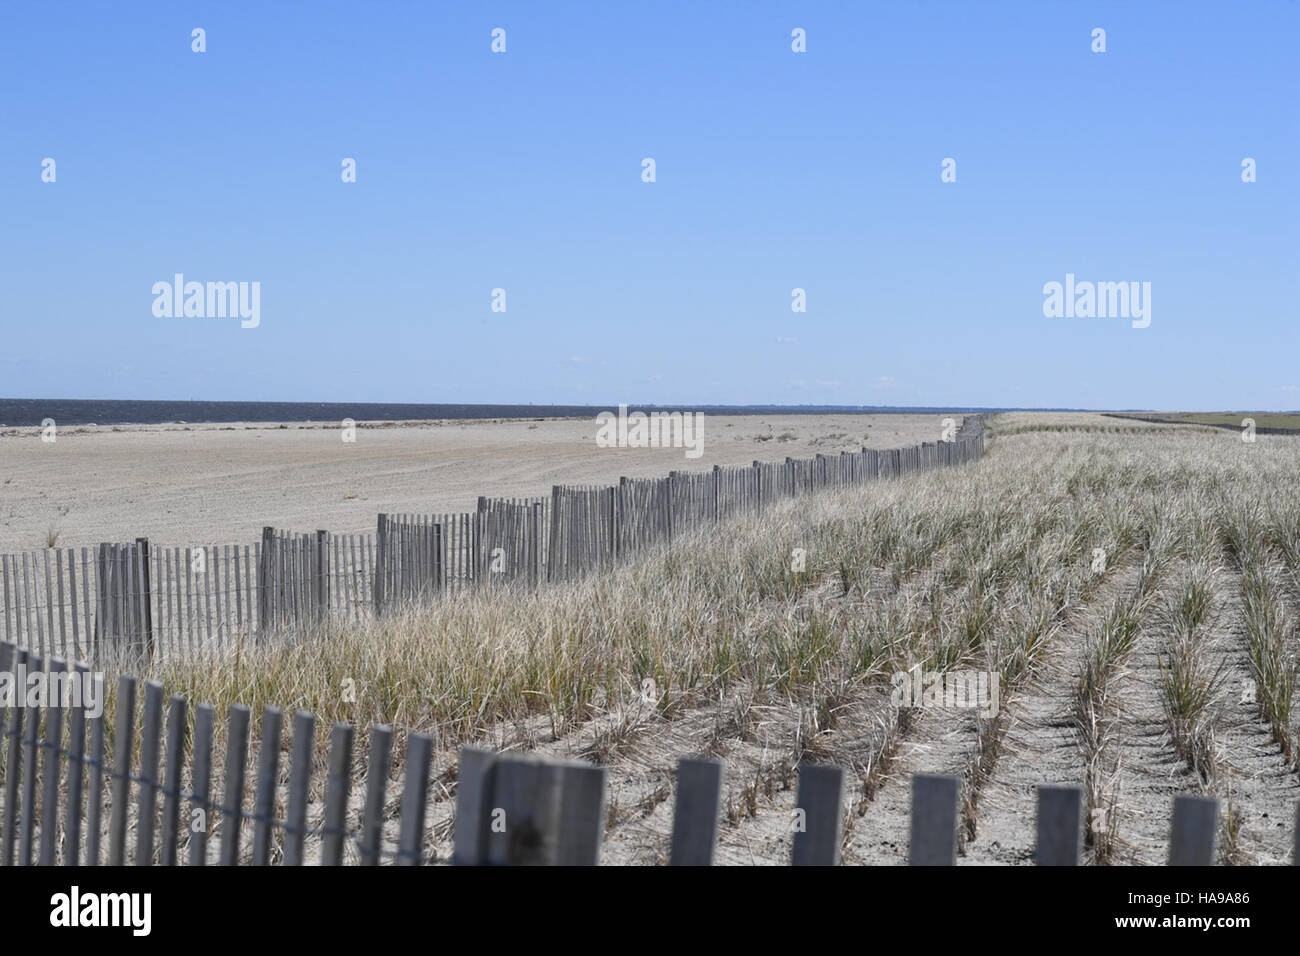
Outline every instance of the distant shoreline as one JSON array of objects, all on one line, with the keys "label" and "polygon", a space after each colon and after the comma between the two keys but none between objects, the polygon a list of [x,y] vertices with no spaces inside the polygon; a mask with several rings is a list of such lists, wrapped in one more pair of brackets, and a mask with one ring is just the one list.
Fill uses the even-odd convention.
[{"label": "distant shoreline", "polygon": [[[343,419],[372,423],[421,423],[466,420],[541,420],[565,418],[594,418],[600,411],[617,410],[618,402],[604,405],[340,403],[44,399],[0,399],[0,428],[36,427],[49,418],[59,426],[167,425],[340,423]],[[626,403],[629,410],[699,412],[721,415],[832,414],[972,414],[1030,410],[969,407],[853,406],[813,405],[713,405]],[[1035,411],[1081,411],[1070,409],[1031,409]]]}]

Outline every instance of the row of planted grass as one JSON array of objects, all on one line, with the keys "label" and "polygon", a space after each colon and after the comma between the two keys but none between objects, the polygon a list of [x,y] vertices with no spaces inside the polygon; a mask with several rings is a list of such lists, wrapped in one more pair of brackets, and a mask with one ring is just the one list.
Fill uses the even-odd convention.
[{"label": "row of planted grass", "polygon": [[[607,574],[530,594],[504,592],[473,595],[363,624],[308,636],[293,646],[241,649],[215,660],[156,664],[149,674],[174,692],[224,708],[232,703],[311,710],[323,721],[382,722],[466,740],[499,723],[545,716],[558,732],[639,691],[645,678],[654,679],[663,707],[735,684],[785,691],[819,680],[827,660],[845,660],[859,679],[878,679],[902,662],[954,660],[969,652],[971,637],[994,629],[995,609],[1036,602],[1039,610],[1000,621],[1003,669],[1027,667],[1033,641],[1022,634],[1008,638],[1005,627],[1039,633],[1069,595],[1041,600],[1044,587],[1079,587],[1062,569],[1075,568],[1098,546],[1114,556],[1182,496],[1200,495],[1215,485],[1277,496],[1276,478],[1292,502],[1300,501],[1288,439],[1261,439],[1247,454],[1221,437],[1180,433],[1125,436],[1033,434],[997,444],[982,464],[783,504],[764,514],[677,542],[669,550]],[[896,586],[946,548],[954,551],[933,586],[964,592],[962,602],[927,601],[928,624],[880,621],[867,592],[882,570]],[[849,597],[829,624],[795,613],[809,589],[828,578],[837,579]],[[791,569],[795,547],[808,556],[804,573]],[[953,644],[956,621],[969,633]]]}]

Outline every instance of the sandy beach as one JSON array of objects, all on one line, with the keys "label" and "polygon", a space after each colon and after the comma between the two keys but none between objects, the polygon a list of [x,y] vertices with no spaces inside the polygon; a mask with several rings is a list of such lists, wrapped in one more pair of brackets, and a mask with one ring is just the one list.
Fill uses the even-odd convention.
[{"label": "sandy beach", "polygon": [[613,483],[620,477],[660,477],[672,470],[691,471],[870,448],[891,448],[939,439],[945,414],[706,415],[702,456],[689,460],[681,448],[601,448],[595,443],[598,426],[594,419],[490,420],[358,423],[355,442],[344,442],[339,425],[322,423],[75,426],[58,430],[54,443],[42,442],[39,427],[0,430],[0,552],[9,553],[55,545],[78,547],[144,536],[165,546],[252,543],[266,524],[297,531],[371,532],[378,512],[437,513],[472,510],[478,496],[527,497],[549,494],[552,484]]}]

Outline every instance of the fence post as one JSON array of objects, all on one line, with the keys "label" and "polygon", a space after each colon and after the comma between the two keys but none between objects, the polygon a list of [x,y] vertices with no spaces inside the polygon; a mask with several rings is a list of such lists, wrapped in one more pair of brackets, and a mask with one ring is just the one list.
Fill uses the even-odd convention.
[{"label": "fence post", "polygon": [[560,513],[561,491],[560,486],[553,485],[551,494],[550,529],[548,541],[546,569],[546,577],[548,581],[557,579],[558,571],[560,527]]},{"label": "fence post", "polygon": [[1036,864],[1042,866],[1080,866],[1082,850],[1082,822],[1083,792],[1081,787],[1049,784],[1040,784],[1038,788],[1037,841]]},{"label": "fence post", "polygon": [[154,654],[153,601],[151,554],[149,538],[140,536],[136,541],[141,563],[141,592],[139,597],[144,629],[143,637],[144,641],[145,659],[152,659]]},{"label": "fence post", "polygon": [[604,828],[604,800],[606,789],[606,767],[572,762],[557,766],[560,777],[560,804],[557,837],[557,864],[564,866],[596,866],[599,862],[601,840]]},{"label": "fence post", "polygon": [[[38,763],[40,748],[39,732],[42,708],[30,708],[23,743],[26,757],[22,770],[22,808],[19,831],[19,865],[30,866],[33,862],[33,839],[36,816],[35,798]],[[30,672],[43,671],[44,663],[41,657],[28,654],[27,663]],[[35,615],[38,621],[40,616],[38,607]]]},{"label": "fence post", "polygon": [[[4,614],[5,642],[13,643],[11,619],[13,612],[13,604],[10,590],[9,555],[2,555],[0,559],[0,578],[3,582]],[[0,726],[3,722],[3,713],[0,713]]]},{"label": "fence post", "polygon": [[555,865],[559,857],[558,834],[562,793],[562,779],[559,767],[536,758],[499,757],[488,769],[489,814],[486,847],[488,863],[496,865]]},{"label": "fence post", "polygon": [[117,704],[117,719],[114,764],[112,775],[112,802],[110,822],[109,866],[121,866],[125,864],[125,845],[127,821],[127,804],[130,786],[131,759],[133,752],[134,717],[136,682],[132,676],[119,676]]},{"label": "fence post", "polygon": [[612,564],[616,563],[619,557],[617,530],[617,489],[611,486],[608,490],[609,501],[608,512],[608,537],[606,549]]},{"label": "fence post", "polygon": [[258,589],[259,599],[258,634],[260,640],[270,630],[272,618],[272,574],[275,532],[273,527],[265,526],[262,533],[262,539],[258,565]]},{"label": "fence post", "polygon": [[166,763],[162,820],[162,844],[160,848],[160,864],[164,866],[174,866],[176,861],[179,820],[180,794],[187,727],[187,701],[183,695],[177,694],[170,697],[166,750]]},{"label": "fence post", "polygon": [[[17,706],[10,709],[0,706],[0,746],[8,739],[8,746],[0,748],[7,751],[5,758],[5,775],[3,781],[3,815],[0,819],[0,866],[11,866],[16,803],[17,772],[20,758],[18,743],[21,733],[24,708]],[[21,653],[15,643],[7,641],[0,643],[0,672],[16,672]]]},{"label": "fence post", "polygon": [[193,761],[192,788],[190,805],[192,822],[196,811],[203,825],[197,831],[191,821],[189,847],[189,866],[206,866],[206,854],[207,838],[212,826],[212,815],[209,803],[211,767],[211,749],[214,715],[213,706],[206,704],[200,704],[196,707],[194,740],[192,753]]},{"label": "fence post", "polygon": [[534,502],[528,508],[529,534],[529,586],[536,589],[540,582],[541,554],[541,536],[542,525],[540,517],[542,505],[538,502]]},{"label": "fence post", "polygon": [[411,734],[408,740],[408,752],[405,783],[401,810],[398,852],[396,861],[398,865],[412,866],[421,864],[428,781],[431,763],[433,742],[432,737],[422,734]]},{"label": "fence post", "polygon": [[135,857],[137,867],[151,865],[153,856],[154,818],[157,802],[160,755],[163,690],[162,683],[149,679],[145,685],[145,705],[141,739],[136,852]]},{"label": "fence post", "polygon": [[[62,745],[63,703],[62,699],[53,699],[46,713],[44,746],[46,750],[43,772],[43,788],[41,808],[41,823],[40,846],[38,860],[40,866],[52,866],[55,861],[55,846],[57,831],[60,767],[60,758]],[[57,674],[66,674],[69,670],[66,660],[54,657],[50,663],[50,682],[52,687]],[[80,706],[81,701],[69,701],[70,706]]]},{"label": "fence post", "polygon": [[[79,865],[79,859],[82,816],[86,707],[74,706],[69,717],[68,792],[66,809],[64,865]],[[102,704],[105,699],[102,675],[91,675],[85,664],[77,663],[74,669],[81,682],[83,701],[93,700]],[[93,697],[88,696],[91,692],[85,689],[88,683],[93,683],[95,689]],[[0,711],[0,726],[4,726],[3,713]],[[0,660],[4,655],[4,647],[0,645]],[[0,664],[0,671],[8,668]]]},{"label": "fence post", "polygon": [[842,808],[844,788],[844,771],[840,766],[801,764],[799,768],[798,791],[792,865],[834,866],[839,864],[842,830]]},{"label": "fence post", "polygon": [[373,586],[373,592],[376,618],[382,614],[386,590],[386,575],[388,567],[389,515],[380,513],[377,519],[376,546],[374,563],[375,569],[375,578]]},{"label": "fence post", "polygon": [[383,725],[372,727],[368,769],[366,784],[367,788],[360,839],[360,865],[376,866],[380,861],[384,800],[392,743],[392,729]]},{"label": "fence post", "polygon": [[337,723],[332,726],[328,773],[326,783],[321,856],[320,865],[336,866],[342,864],[346,814],[352,757],[353,729],[350,725]]},{"label": "fence post", "polygon": [[329,532],[325,530],[316,530],[316,565],[318,574],[317,589],[317,606],[320,620],[327,622],[330,610],[330,590],[331,572],[329,554]]},{"label": "fence post", "polygon": [[956,833],[959,781],[955,776],[918,774],[913,777],[912,792],[911,833],[909,856],[909,866],[955,865],[957,840]]},{"label": "fence post", "polygon": [[227,752],[222,808],[223,824],[220,848],[220,863],[226,867],[238,864],[240,832],[242,824],[242,800],[245,780],[250,710],[246,705],[232,704],[229,710]]},{"label": "fence post", "polygon": [[271,825],[275,802],[275,794],[278,777],[278,763],[282,722],[282,711],[275,707],[268,707],[264,709],[253,809],[253,836],[252,863],[256,866],[269,865],[271,842]]},{"label": "fence post", "polygon": [[487,835],[492,809],[488,803],[490,782],[489,771],[496,758],[495,753],[480,748],[461,746],[459,758],[453,854],[453,865],[479,865],[485,862]]},{"label": "fence post", "polygon": [[1217,832],[1218,801],[1215,797],[1196,795],[1177,795],[1174,801],[1169,858],[1168,863],[1172,866],[1209,866],[1214,864]]},{"label": "fence post", "polygon": [[300,866],[303,861],[303,846],[305,834],[308,791],[310,780],[315,721],[314,714],[298,710],[294,715],[292,752],[288,804],[284,829],[284,866]]},{"label": "fence post", "polygon": [[86,846],[86,865],[98,867],[100,858],[101,829],[100,825],[103,799],[103,773],[105,748],[104,733],[105,715],[101,713],[91,720],[90,760],[88,764],[89,784],[87,793]]},{"label": "fence post", "polygon": [[675,472],[671,472],[663,481],[665,490],[664,497],[666,540],[671,543],[673,537],[674,529],[674,478]]},{"label": "fence post", "polygon": [[677,786],[669,864],[673,866],[708,866],[712,864],[718,826],[724,765],[722,760],[683,758],[678,761]]}]

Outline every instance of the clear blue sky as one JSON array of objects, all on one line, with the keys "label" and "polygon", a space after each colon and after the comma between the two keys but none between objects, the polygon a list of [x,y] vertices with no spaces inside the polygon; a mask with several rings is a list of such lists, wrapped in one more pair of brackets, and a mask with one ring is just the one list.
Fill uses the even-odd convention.
[{"label": "clear blue sky", "polygon": [[[0,396],[321,401],[775,403],[1275,409],[1300,407],[1296,249],[1300,6],[1292,0],[1232,4],[1027,2],[1023,3],[465,2],[444,3],[4,3],[0,11],[0,276],[4,287]],[[261,282],[261,327],[242,330],[238,319],[154,318],[152,286],[179,271],[191,280]],[[1042,286],[1069,273],[1093,281],[1150,281],[1152,320],[1044,318]],[[357,183],[340,182],[342,158],[357,159]],[[790,311],[792,288],[807,289],[807,313]],[[1256,159],[1258,182],[1241,182],[1242,158]],[[957,160],[957,182],[939,181],[943,158]],[[207,53],[191,52],[192,28],[206,29]],[[494,287],[506,289],[508,312],[489,310]],[[507,53],[490,52],[494,27],[506,29]],[[1107,53],[1091,52],[1093,27],[1106,29]],[[41,182],[42,158],[56,159],[57,182]],[[641,182],[642,158],[656,159],[657,182]],[[791,52],[793,28],[806,30],[807,53]]]}]

